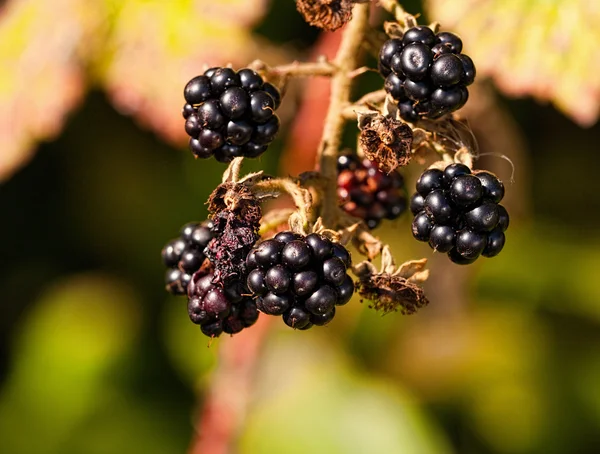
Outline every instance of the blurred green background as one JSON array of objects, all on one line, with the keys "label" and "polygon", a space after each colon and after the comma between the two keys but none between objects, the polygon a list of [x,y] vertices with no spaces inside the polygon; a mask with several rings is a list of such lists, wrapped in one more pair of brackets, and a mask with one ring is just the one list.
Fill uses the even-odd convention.
[{"label": "blurred green background", "polygon": [[[182,130],[179,112],[182,85],[201,68],[202,61],[181,52],[186,46],[201,50],[205,33],[215,39],[228,30],[219,17],[229,18],[231,30],[249,26],[252,35],[268,41],[274,59],[307,58],[320,34],[302,22],[291,1],[251,2],[256,18],[230,18],[236,1],[216,2],[215,24],[195,25],[206,11],[193,9],[194,2],[115,1],[106,1],[109,20],[102,28],[111,34],[119,23],[127,33],[126,8],[175,10],[159,31],[141,28],[140,35],[151,41],[160,33],[172,63],[181,71],[164,83],[178,92],[161,96],[160,69],[150,67],[112,71],[118,50],[131,37],[133,52],[122,59],[137,64],[133,30],[112,41],[109,56],[81,60],[87,88],[60,133],[38,145],[18,148],[23,157],[33,147],[35,156],[0,184],[0,452],[10,454],[45,453],[158,453],[186,451],[194,431],[194,417],[208,389],[225,336],[211,344],[187,318],[185,302],[165,294],[160,250],[185,222],[206,218],[205,198],[219,181],[224,166],[212,161],[193,161],[181,137],[149,118],[160,114]],[[327,328],[295,333],[278,323],[268,334],[238,447],[241,453],[332,453],[591,454],[600,452],[600,205],[594,161],[600,139],[600,125],[583,129],[552,107],[528,99],[514,100],[495,92],[493,112],[503,112],[510,124],[479,138],[483,152],[511,133],[522,147],[502,151],[516,163],[515,184],[507,184],[509,212],[514,213],[505,249],[498,257],[461,269],[411,239],[408,215],[377,232],[390,243],[399,259],[430,257],[432,276],[426,287],[432,303],[415,316],[379,315],[353,299]],[[36,74],[20,73],[20,67],[4,65],[0,85],[0,103],[24,93],[23,99],[4,111],[3,123],[11,124],[6,114],[14,112],[32,132],[55,107],[27,94],[27,85],[9,86],[10,78],[45,78],[45,66]],[[260,161],[245,164],[245,169],[276,173],[289,136],[287,128]],[[0,53],[13,48],[13,62],[26,58],[27,35],[12,34],[0,47]],[[21,3],[32,13],[45,10],[41,2],[9,1],[0,8],[0,27]],[[502,160],[486,157],[480,166],[489,166],[508,182],[511,167]],[[148,89],[143,96],[122,95],[119,84],[138,84]],[[205,60],[224,65],[237,48],[231,46]],[[285,123],[292,122],[300,90],[286,102]],[[381,79],[367,75],[360,90],[376,89]],[[423,11],[423,5],[414,1],[403,3],[410,12]],[[239,67],[254,56],[252,48],[237,58]],[[472,119],[474,132],[485,130],[485,119]],[[406,176],[413,182],[420,168],[411,165]],[[59,23],[48,23],[42,34],[51,35]],[[198,32],[181,35],[181,23]],[[143,107],[128,110],[127,98]],[[61,0],[55,8],[77,3]],[[176,107],[161,101],[172,96]],[[89,54],[101,48],[92,41]]]}]

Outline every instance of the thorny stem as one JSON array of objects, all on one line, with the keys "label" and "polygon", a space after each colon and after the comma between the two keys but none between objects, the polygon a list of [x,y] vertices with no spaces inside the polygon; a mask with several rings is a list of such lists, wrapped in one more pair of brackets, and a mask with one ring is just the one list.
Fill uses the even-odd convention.
[{"label": "thorny stem", "polygon": [[365,30],[368,28],[369,3],[355,5],[353,9],[353,18],[345,28],[340,46],[334,61],[337,70],[331,81],[331,97],[322,138],[318,150],[318,160],[320,172],[326,180],[325,191],[321,215],[325,226],[335,228],[335,224],[337,209],[337,157],[340,147],[345,120],[342,114],[344,109],[350,102],[352,80],[349,76],[358,66],[358,54],[364,39]]},{"label": "thorny stem", "polygon": [[295,61],[288,64],[270,67],[265,63],[257,59],[248,66],[259,72],[266,74],[267,78],[276,77],[298,77],[321,76],[332,76],[336,71],[336,66],[328,61],[324,57],[315,62],[301,62]]}]

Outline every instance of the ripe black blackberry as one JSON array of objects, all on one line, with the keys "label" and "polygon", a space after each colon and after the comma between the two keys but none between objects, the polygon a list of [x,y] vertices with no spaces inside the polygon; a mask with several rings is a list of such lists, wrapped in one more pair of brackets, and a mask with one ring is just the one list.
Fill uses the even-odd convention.
[{"label": "ripe black blackberry", "polygon": [[279,233],[272,238],[257,245],[248,253],[247,264],[249,272],[247,280],[248,289],[255,296],[258,309],[269,315],[281,315],[285,323],[290,327],[305,330],[315,325],[321,326],[330,322],[335,314],[336,306],[344,305],[349,301],[354,291],[354,283],[346,271],[351,265],[350,253],[343,246],[315,233],[304,236],[287,231]]},{"label": "ripe black blackberry", "polygon": [[372,229],[378,226],[383,218],[392,220],[397,218],[405,212],[407,207],[407,199],[405,194],[403,177],[396,171],[386,174],[378,169],[377,165],[367,159],[360,160],[356,155],[343,155],[338,158],[338,194],[342,208],[351,215],[364,220],[368,227]]},{"label": "ripe black blackberry", "polygon": [[390,39],[383,44],[379,56],[379,71],[385,79],[385,89],[398,103],[400,115],[405,121],[415,122],[422,118],[435,119],[459,109],[467,102],[468,96],[467,86],[473,82],[475,77],[475,67],[470,57],[461,53],[462,41],[455,34],[447,32],[434,33],[428,26],[417,26],[406,31],[403,37]]},{"label": "ripe black blackberry", "polygon": [[185,295],[187,292],[187,287],[192,278],[193,274],[200,269],[205,259],[204,250],[214,235],[211,232],[212,222],[208,221],[202,223],[198,223],[194,222],[186,224],[181,229],[179,237],[170,241],[162,250],[162,261],[168,267],[165,278],[167,291],[175,295]]},{"label": "ripe black blackberry", "polygon": [[182,113],[186,121],[185,128],[190,138],[189,147],[196,158],[209,158],[213,156],[220,162],[230,162],[233,158],[241,156],[253,158],[260,156],[275,137],[279,128],[279,119],[274,113],[279,106],[281,99],[278,89],[270,83],[263,81],[262,77],[247,67],[236,72],[232,68],[210,68],[202,75],[196,76],[188,82],[184,90],[185,103]]},{"label": "ripe black blackberry", "polygon": [[446,253],[453,262],[460,264],[471,264],[480,256],[492,257],[501,252],[505,242],[505,233],[509,223],[509,217],[505,208],[499,204],[504,195],[504,187],[501,181],[492,173],[485,171],[472,172],[468,167],[462,164],[451,164],[444,170],[428,169],[419,178],[416,185],[416,192],[411,199],[410,208],[415,216],[412,225],[413,236],[420,241],[428,242],[434,250]]},{"label": "ripe black blackberry", "polygon": [[188,315],[193,323],[200,325],[201,330],[207,337],[217,337],[222,333],[235,334],[254,324],[258,318],[258,312],[255,301],[249,295],[248,289],[238,282],[225,287],[220,286],[213,283],[214,273],[201,270],[194,274],[188,286]]}]

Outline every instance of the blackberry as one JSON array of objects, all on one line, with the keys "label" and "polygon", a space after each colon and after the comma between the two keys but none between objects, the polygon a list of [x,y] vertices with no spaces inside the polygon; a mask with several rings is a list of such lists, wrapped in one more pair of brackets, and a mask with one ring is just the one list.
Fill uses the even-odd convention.
[{"label": "blackberry", "polygon": [[439,252],[448,253],[449,259],[458,264],[471,264],[480,256],[492,257],[500,253],[505,243],[505,233],[509,223],[509,217],[505,208],[499,204],[504,195],[504,185],[492,172],[482,171],[473,172],[465,165],[456,163],[448,166],[443,170],[429,169],[423,172],[416,184],[416,193],[411,197],[410,207],[414,217],[412,224],[412,233],[417,240],[429,243],[430,247]]},{"label": "blackberry", "polygon": [[212,271],[199,270],[194,274],[188,288],[188,314],[191,321],[196,324],[200,325],[202,333],[210,337],[217,337],[222,333],[235,334],[255,323],[258,318],[258,312],[255,301],[249,295],[250,293],[245,285],[238,283],[234,283],[228,286],[222,287],[213,282],[215,277]]},{"label": "blackberry", "polygon": [[185,129],[190,137],[189,148],[196,158],[209,158],[213,156],[220,162],[229,162],[236,157],[242,156],[254,158],[260,156],[274,139],[279,129],[279,119],[274,113],[281,101],[281,96],[277,88],[271,84],[263,81],[261,76],[249,68],[242,69],[237,72],[230,68],[210,68],[202,75],[197,76],[190,80],[184,89],[185,104],[182,113],[186,120]]},{"label": "blackberry", "polygon": [[343,155],[338,158],[338,194],[341,206],[348,214],[364,220],[368,227],[372,229],[378,226],[383,219],[396,219],[405,212],[408,204],[404,188],[404,181],[402,175],[395,171],[388,175],[380,171],[375,163],[367,159],[361,160],[355,155]]},{"label": "blackberry", "polygon": [[193,274],[200,269],[205,259],[204,250],[214,235],[211,232],[212,224],[209,220],[203,223],[192,222],[184,225],[180,232],[180,237],[172,240],[162,249],[162,259],[167,269],[165,280],[166,282],[166,289],[171,293],[177,295],[185,295],[187,292],[187,288]]},{"label": "blackberry", "polygon": [[416,122],[421,118],[435,119],[457,110],[467,102],[468,96],[467,86],[474,82],[476,71],[473,62],[467,55],[461,54],[462,42],[457,35],[447,32],[434,33],[429,27],[417,26],[407,30],[401,39],[395,38],[387,40],[380,49],[378,66],[381,74],[385,79],[384,88],[398,104],[401,118],[412,123]]},{"label": "blackberry", "polygon": [[350,253],[343,246],[315,233],[304,236],[287,231],[278,233],[275,237],[254,246],[248,255],[246,263],[250,272],[245,283],[255,299],[258,310],[266,314],[282,316],[284,323],[296,329],[308,329],[314,325],[321,326],[330,322],[335,314],[335,306],[346,305],[354,292],[354,283],[346,271],[351,265]]}]

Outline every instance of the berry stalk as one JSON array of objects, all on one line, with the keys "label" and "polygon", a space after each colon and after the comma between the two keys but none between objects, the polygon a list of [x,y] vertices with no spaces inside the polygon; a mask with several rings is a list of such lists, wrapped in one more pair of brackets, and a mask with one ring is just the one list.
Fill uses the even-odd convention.
[{"label": "berry stalk", "polygon": [[334,227],[337,211],[337,157],[339,152],[345,120],[343,114],[345,107],[349,104],[352,85],[350,74],[358,68],[358,55],[364,39],[365,32],[368,27],[369,3],[355,5],[352,12],[353,19],[346,25],[340,46],[333,63],[338,68],[331,80],[331,95],[329,107],[325,122],[323,134],[318,150],[318,165],[322,176],[326,179],[325,190],[321,215],[325,226]]}]

